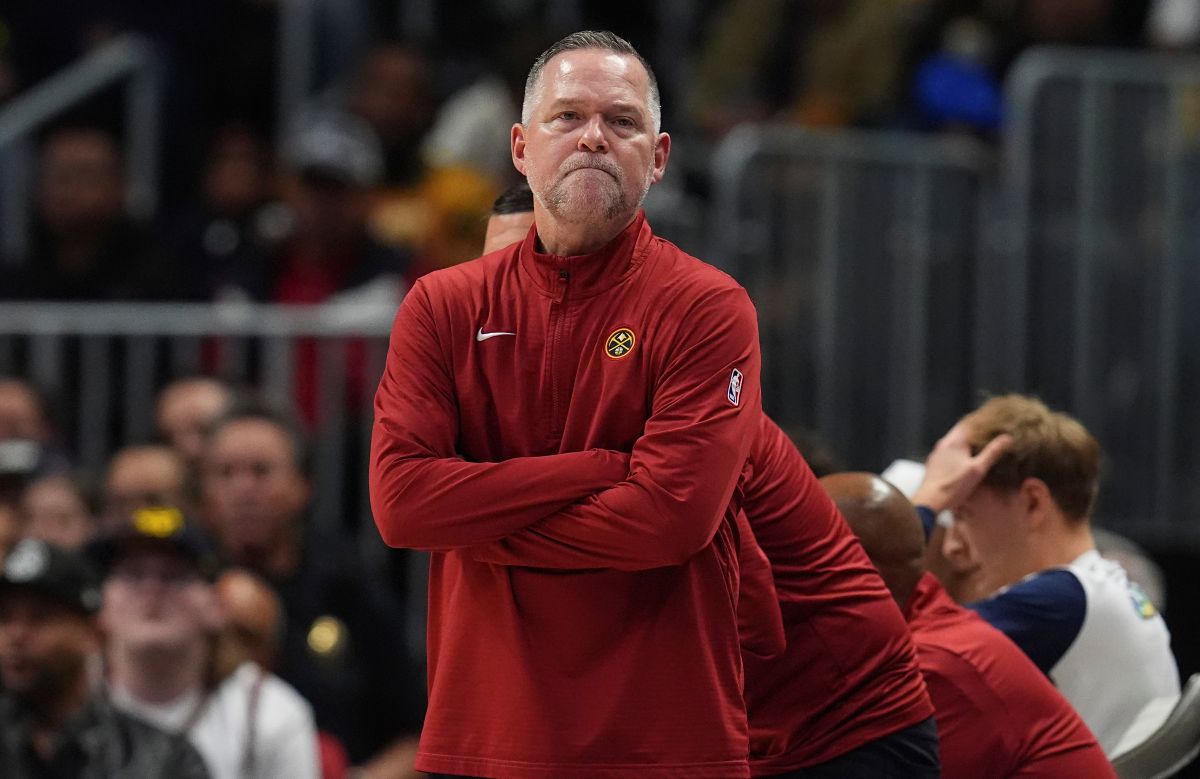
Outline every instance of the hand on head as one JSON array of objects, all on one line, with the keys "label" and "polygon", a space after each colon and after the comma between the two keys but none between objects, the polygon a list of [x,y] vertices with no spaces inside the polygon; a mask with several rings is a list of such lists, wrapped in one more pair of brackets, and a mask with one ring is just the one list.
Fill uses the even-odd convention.
[{"label": "hand on head", "polygon": [[971,494],[1012,443],[1012,437],[1007,434],[998,435],[976,454],[970,452],[968,419],[960,421],[938,441],[926,460],[926,470],[924,480],[913,497],[914,504],[927,506],[938,512],[958,506]]}]

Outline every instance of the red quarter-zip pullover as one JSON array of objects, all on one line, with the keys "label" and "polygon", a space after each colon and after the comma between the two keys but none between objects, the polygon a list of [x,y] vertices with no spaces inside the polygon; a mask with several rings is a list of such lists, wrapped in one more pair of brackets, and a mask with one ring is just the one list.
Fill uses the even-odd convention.
[{"label": "red quarter-zip pullover", "polygon": [[594,254],[562,258],[537,252],[535,229],[525,241],[469,263],[430,274],[416,283],[397,314],[384,376],[377,394],[370,477],[373,509],[381,534],[390,545],[431,550],[429,633],[429,706],[416,765],[419,770],[490,777],[746,777],[747,738],[736,613],[738,574],[737,488],[760,413],[758,340],[754,307],[736,282],[653,235],[640,213],[627,229]]},{"label": "red quarter-zip pullover", "polygon": [[912,596],[905,611],[936,712],[943,776],[949,779],[999,779],[1009,777],[1056,779],[1063,777],[1113,778],[1113,770],[1092,733],[1061,693],[1015,644],[974,612],[955,603],[932,575],[926,572]]},{"label": "red quarter-zip pullover", "polygon": [[[744,509],[755,538],[770,562],[787,638],[786,651],[771,660],[746,652],[746,700],[751,726],[751,762],[754,776],[776,775],[825,762],[882,737],[929,718],[933,712],[901,612],[871,562],[833,503],[787,435],[764,414],[750,456],[750,474],[744,485]],[[745,587],[758,586],[755,580],[746,579]],[[744,603],[757,602],[746,591]]]}]

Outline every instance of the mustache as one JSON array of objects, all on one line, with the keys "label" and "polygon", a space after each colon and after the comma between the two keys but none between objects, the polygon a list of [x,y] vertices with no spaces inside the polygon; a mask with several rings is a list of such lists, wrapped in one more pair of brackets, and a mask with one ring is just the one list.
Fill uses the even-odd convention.
[{"label": "mustache", "polygon": [[601,155],[581,155],[570,159],[564,164],[561,172],[564,176],[569,173],[580,169],[593,168],[607,173],[615,178],[620,179],[622,171],[614,162]]}]

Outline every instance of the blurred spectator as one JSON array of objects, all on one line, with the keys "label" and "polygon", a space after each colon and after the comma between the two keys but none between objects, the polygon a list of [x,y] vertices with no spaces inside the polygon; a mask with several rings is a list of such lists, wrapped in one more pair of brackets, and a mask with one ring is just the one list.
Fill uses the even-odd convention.
[{"label": "blurred spectator", "polygon": [[475,258],[484,239],[486,222],[491,204],[499,193],[499,189],[492,179],[468,167],[452,167],[430,168],[418,193],[428,214],[416,246],[422,270],[447,267]]},{"label": "blurred spectator", "polygon": [[287,199],[294,218],[292,233],[279,249],[268,294],[274,302],[307,304],[324,302],[339,294],[344,301],[350,292],[384,301],[394,308],[406,286],[403,275],[409,270],[410,257],[376,242],[366,228],[371,189],[381,178],[383,162],[379,143],[369,126],[352,116],[326,112],[303,119],[284,147],[284,159],[292,176]]},{"label": "blurred spectator", "polygon": [[808,126],[837,126],[849,124],[879,124],[895,111],[904,67],[908,33],[919,20],[920,10],[933,0],[820,0],[794,4],[779,0],[736,0],[721,7],[711,18],[690,101],[691,111],[700,128],[710,137],[719,138],[737,123],[762,120],[780,114]]},{"label": "blurred spectator", "polygon": [[157,507],[168,506],[187,507],[187,477],[185,464],[173,449],[163,445],[136,445],[119,449],[110,459],[103,485],[101,526],[105,533],[124,527],[137,510],[144,507]]},{"label": "blurred spectator", "polygon": [[216,558],[197,527],[192,527],[177,508],[139,509],[124,526],[93,546],[91,550],[105,570],[101,619],[107,637],[108,679],[113,705],[170,732],[184,734],[202,754],[213,777],[220,779],[276,779],[317,779],[317,740],[310,707],[292,688],[251,661],[223,670],[216,663],[223,617],[212,579],[216,572]]},{"label": "blurred spectator", "polygon": [[42,399],[29,383],[21,379],[0,377],[0,440],[20,439],[46,443],[52,434],[46,408]]},{"label": "blurred spectator", "polygon": [[[369,221],[371,234],[385,245],[414,253],[419,265],[408,270],[408,282],[425,270],[451,265],[474,257],[482,237],[482,221],[502,182],[516,177],[507,149],[507,131],[519,110],[510,115],[489,100],[497,95],[485,85],[486,96],[469,95],[470,105],[457,101],[453,109],[463,122],[450,125],[441,123],[437,137],[429,136],[434,116],[431,64],[417,48],[387,41],[370,50],[352,87],[348,103],[351,112],[367,121],[381,141],[384,163],[380,189],[374,197]],[[493,137],[491,143],[473,144],[473,140]],[[511,108],[512,100],[506,95],[503,102]],[[495,178],[498,168],[503,178]]]},{"label": "blurred spectator", "polygon": [[959,129],[991,135],[1002,125],[1004,111],[1002,85],[1010,66],[1025,49],[1040,44],[1123,46],[1137,45],[1143,36],[1148,0],[1015,0],[1007,3],[990,0],[937,0],[928,6],[908,43],[908,87],[904,91],[911,93],[914,124],[929,129]]},{"label": "blurred spectator", "polygon": [[421,151],[425,164],[431,167],[468,167],[487,177],[497,186],[516,184],[521,179],[511,160],[509,127],[519,121],[529,63],[535,60],[545,46],[546,37],[540,20],[522,17],[505,22],[497,42],[499,51],[492,61],[493,69],[448,97],[439,108],[432,126],[423,139]]},{"label": "blurred spectator", "polygon": [[233,400],[234,392],[230,386],[216,378],[198,376],[176,379],[165,386],[159,394],[156,405],[155,422],[158,435],[168,444],[185,463],[190,473],[197,474],[201,462],[208,428],[218,417],[226,411]]},{"label": "blurred spectator", "polygon": [[793,426],[786,430],[787,437],[793,441],[814,473],[819,477],[838,471],[842,469],[840,458],[829,444],[820,434],[805,428]]},{"label": "blurred spectator", "polygon": [[1116,563],[1103,559],[1096,550],[1090,520],[1098,490],[1100,451],[1098,442],[1078,421],[1027,396],[1009,395],[992,398],[959,421],[936,445],[926,461],[925,478],[914,499],[931,527],[934,515],[946,509],[953,510],[955,530],[963,534],[980,566],[980,576],[994,595],[971,605],[981,616],[1008,635],[1062,691],[1110,754],[1145,707],[1164,703],[1163,718],[1180,693],[1179,674],[1171,651],[1169,631],[1153,604]]},{"label": "blurred spectator", "polygon": [[800,89],[787,110],[788,117],[809,126],[841,125],[878,125],[888,122],[899,109],[903,94],[899,88],[902,82],[908,41],[923,11],[933,0],[851,0],[837,4],[841,7],[827,19],[817,18],[809,29],[802,52]]},{"label": "blurred spectator", "polygon": [[0,675],[5,693],[0,699],[0,762],[7,778],[107,776],[197,778],[209,776],[201,758],[186,740],[162,732],[114,709],[97,688],[93,672],[103,641],[94,615],[100,604],[100,592],[93,571],[77,556],[31,538],[18,543],[6,561],[0,579]]},{"label": "blurred spectator", "polygon": [[412,186],[419,180],[422,174],[420,143],[432,124],[434,105],[432,86],[433,71],[426,57],[415,48],[394,42],[381,42],[369,51],[351,88],[348,110],[367,121],[382,145],[382,182],[395,186]]},{"label": "blurred spectator", "polygon": [[[284,633],[284,617],[279,597],[263,578],[245,568],[229,568],[221,573],[216,584],[216,591],[225,616],[225,623],[221,638],[221,666],[232,667],[248,661],[273,672],[277,665]],[[317,735],[321,776],[325,779],[340,779],[348,773],[349,759],[341,742],[330,733],[319,731]]]},{"label": "blurred spectator", "polygon": [[0,500],[6,495],[14,500],[28,479],[43,475],[70,471],[69,459],[56,444],[56,434],[45,398],[28,382],[22,379],[0,377]]},{"label": "blurred spectator", "polygon": [[246,406],[232,409],[212,430],[206,450],[203,491],[209,521],[229,561],[258,572],[278,590],[284,609],[285,629],[277,672],[313,704],[319,729],[335,734],[345,745],[353,763],[388,776],[410,776],[424,704],[419,671],[405,648],[402,609],[349,547],[337,539],[317,535],[306,528],[304,518],[312,491],[305,472],[305,443],[291,420],[265,407]]},{"label": "blurred spectator", "polygon": [[199,203],[173,220],[167,228],[168,239],[205,298],[213,300],[242,299],[263,299],[267,294],[268,260],[275,245],[286,235],[291,223],[285,208],[275,200],[269,148],[262,138],[247,126],[232,124],[220,129],[213,140],[201,176],[201,199]]},{"label": "blurred spectator", "polygon": [[[378,243],[367,228],[371,188],[379,179],[383,168],[379,144],[370,128],[354,116],[326,112],[303,119],[284,149],[286,164],[293,175],[287,199],[294,216],[294,229],[278,250],[269,287],[269,300],[286,304],[338,303],[341,317],[375,316],[390,319],[408,286],[406,274],[412,271],[410,254]],[[304,339],[296,346],[295,400],[306,422],[313,423],[318,417],[320,383],[315,339]],[[347,398],[356,403],[366,395],[366,353],[361,342],[352,342],[345,359]]]},{"label": "blurred spectator", "polygon": [[222,637],[228,658],[238,663],[250,661],[272,672],[277,666],[284,630],[284,616],[278,595],[262,577],[245,568],[229,568],[221,573],[216,582],[216,593],[225,616],[225,628]]},{"label": "blurred spectator", "polygon": [[91,496],[79,478],[62,475],[51,475],[35,480],[27,486],[22,496],[20,506],[25,536],[39,539],[67,550],[79,550],[92,538],[96,530],[96,520]]},{"label": "blurred spectator", "polygon": [[103,130],[88,128],[64,128],[51,133],[42,144],[35,209],[36,213],[31,250],[19,266],[0,275],[0,298],[31,300],[94,301],[129,300],[168,300],[185,298],[190,292],[180,274],[143,225],[136,224],[125,212],[125,190],[121,154],[114,139]]},{"label": "blurred spectator", "polygon": [[952,602],[935,578],[923,569],[925,540],[914,508],[896,488],[870,473],[837,473],[821,480],[900,606],[909,625],[925,680],[935,707],[943,776],[949,779],[981,779],[1009,777],[1114,777],[1112,770],[1096,740],[1067,701],[1013,643],[971,611]]}]

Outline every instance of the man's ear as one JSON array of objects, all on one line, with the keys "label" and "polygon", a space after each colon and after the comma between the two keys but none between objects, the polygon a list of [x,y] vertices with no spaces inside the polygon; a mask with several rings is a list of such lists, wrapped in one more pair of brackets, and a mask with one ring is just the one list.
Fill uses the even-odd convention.
[{"label": "man's ear", "polygon": [[514,166],[522,175],[527,175],[526,168],[525,150],[526,146],[525,139],[525,129],[522,124],[516,123],[511,127],[510,137],[511,153]]},{"label": "man's ear", "polygon": [[652,176],[652,182],[657,183],[661,181],[665,173],[671,147],[671,140],[670,135],[664,132],[659,134],[655,142],[654,155],[654,166]]},{"label": "man's ear", "polygon": [[1056,504],[1048,487],[1043,480],[1034,477],[1028,477],[1019,486],[1016,498],[1022,513],[1023,520],[1032,528],[1040,527],[1049,519]]}]

